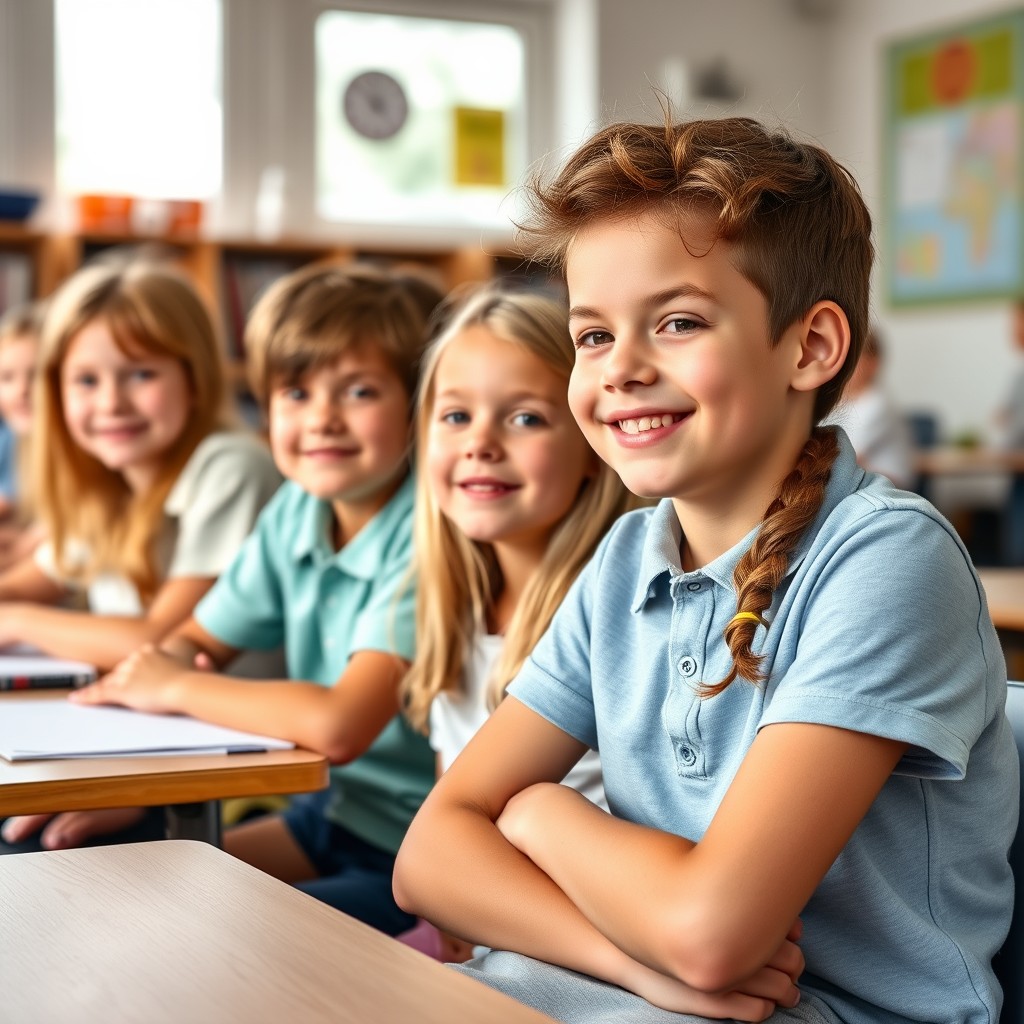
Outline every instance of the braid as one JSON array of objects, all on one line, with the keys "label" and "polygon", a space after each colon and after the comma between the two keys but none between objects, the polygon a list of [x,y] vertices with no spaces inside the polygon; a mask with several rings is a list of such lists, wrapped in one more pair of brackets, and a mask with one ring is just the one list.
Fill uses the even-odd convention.
[{"label": "braid", "polygon": [[733,657],[733,665],[727,676],[715,685],[699,684],[700,697],[715,696],[729,686],[738,675],[756,684],[767,678],[761,670],[762,656],[752,653],[751,646],[758,623],[769,626],[762,616],[786,573],[791,552],[820,510],[833,462],[838,452],[838,443],[834,430],[817,428],[808,440],[794,469],[783,481],[775,498],[766,510],[760,530],[751,547],[740,560],[734,572],[734,582],[737,593],[737,612],[751,613],[743,618],[733,618],[723,632]]}]

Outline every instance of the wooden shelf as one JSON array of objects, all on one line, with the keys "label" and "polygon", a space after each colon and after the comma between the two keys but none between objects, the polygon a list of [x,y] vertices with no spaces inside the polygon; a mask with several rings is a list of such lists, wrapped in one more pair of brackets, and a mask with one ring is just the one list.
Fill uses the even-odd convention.
[{"label": "wooden shelf", "polygon": [[[20,223],[0,222],[0,257],[5,253],[23,253],[31,262],[33,295],[44,298],[94,254],[105,249],[119,248],[145,250],[149,255],[168,259],[189,275],[211,307],[224,333],[228,362],[240,360],[240,321],[248,313],[257,284],[316,260],[348,262],[358,259],[424,269],[445,290],[468,282],[489,280],[499,273],[499,257],[474,246],[422,250],[413,248],[348,246],[341,241],[292,237],[271,241],[255,238],[208,238],[174,235],[150,235],[97,229],[53,236]],[[238,275],[247,269],[251,272],[245,288],[239,286]]]}]

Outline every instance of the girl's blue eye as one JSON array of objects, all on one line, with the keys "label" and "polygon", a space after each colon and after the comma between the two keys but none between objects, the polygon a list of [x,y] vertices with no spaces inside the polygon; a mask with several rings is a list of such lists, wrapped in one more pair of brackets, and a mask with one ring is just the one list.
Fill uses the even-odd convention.
[{"label": "girl's blue eye", "polygon": [[376,398],[378,394],[377,390],[367,385],[354,385],[347,391],[348,397],[356,399],[369,399]]},{"label": "girl's blue eye", "polygon": [[469,414],[461,410],[455,410],[443,414],[440,418],[443,423],[454,426],[467,424],[470,420]]},{"label": "girl's blue eye", "polygon": [[520,412],[514,415],[512,421],[515,426],[526,427],[531,427],[544,426],[546,422],[542,417],[534,413],[528,412]]},{"label": "girl's blue eye", "polygon": [[307,397],[307,393],[305,389],[297,386],[293,386],[284,389],[283,393],[285,398],[296,403],[302,401]]},{"label": "girl's blue eye", "polygon": [[158,376],[157,371],[148,367],[140,367],[132,370],[130,375],[134,378],[141,381],[146,381],[154,379]]}]

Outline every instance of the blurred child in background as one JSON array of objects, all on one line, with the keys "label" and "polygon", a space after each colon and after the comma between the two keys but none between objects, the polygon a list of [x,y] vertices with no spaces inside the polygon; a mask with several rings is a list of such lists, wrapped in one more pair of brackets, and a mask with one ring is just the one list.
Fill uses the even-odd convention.
[{"label": "blurred child in background", "polygon": [[882,345],[877,330],[873,328],[866,337],[863,350],[843,393],[842,399],[830,421],[842,426],[854,447],[859,464],[868,470],[888,477],[897,487],[910,488],[914,482],[913,443],[906,418],[896,406],[882,386],[879,378],[883,355]]},{"label": "blurred child in background", "polygon": [[28,468],[32,422],[32,397],[37,365],[43,306],[37,303],[12,308],[0,320],[0,421],[2,425],[0,437],[0,570],[30,554],[43,536],[40,527],[34,521]]},{"label": "blurred child in background", "polygon": [[[219,345],[207,310],[186,278],[161,265],[91,266],[75,274],[51,299],[43,326],[34,457],[34,501],[49,538],[37,551],[0,575],[0,643],[25,642],[55,656],[83,660],[107,670],[144,643],[158,641],[187,618],[237,552],[260,510],[281,482],[266,447],[257,437],[229,429]],[[77,844],[97,831],[106,832],[130,821],[130,813],[114,811],[9,819],[0,834],[9,845],[24,842],[45,824],[41,842],[48,848]],[[74,592],[85,592],[86,611],[54,606]]]}]

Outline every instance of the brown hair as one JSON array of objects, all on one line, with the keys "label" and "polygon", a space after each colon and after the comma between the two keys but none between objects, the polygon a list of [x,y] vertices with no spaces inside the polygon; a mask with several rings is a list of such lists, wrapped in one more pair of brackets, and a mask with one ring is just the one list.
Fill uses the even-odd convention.
[{"label": "brown hair", "polygon": [[426,322],[433,306],[440,302],[443,295],[426,280],[410,273],[397,273],[367,265],[312,264],[275,281],[255,305],[244,332],[250,387],[265,410],[274,380],[296,381],[312,370],[334,361],[345,350],[367,344],[377,345],[404,384],[408,395],[414,395],[420,358],[425,344]]},{"label": "brown hair", "polygon": [[[818,424],[836,404],[860,354],[868,328],[869,279],[873,253],[870,216],[852,175],[820,147],[797,141],[750,118],[727,118],[655,125],[623,123],[606,126],[580,148],[550,184],[535,180],[527,189],[533,218],[520,229],[533,255],[562,269],[577,233],[596,222],[654,213],[683,233],[687,220],[696,215],[712,218],[716,239],[732,245],[737,267],[766,298],[769,344],[777,345],[786,329],[822,300],[832,300],[843,309],[850,326],[850,350],[843,368],[815,394],[813,418]],[[757,539],[735,568],[736,608],[762,617],[784,575],[791,552],[817,514],[838,448],[834,432],[816,427],[794,469],[766,511]],[[705,697],[722,691],[738,674],[754,682],[762,681],[761,658],[750,650],[758,622],[747,619],[732,621],[724,632],[735,662],[723,681],[700,687]]]},{"label": "brown hair", "polygon": [[[167,266],[147,263],[96,263],[76,272],[48,302],[43,324],[37,392],[39,434],[33,447],[34,495],[52,541],[58,567],[67,578],[86,581],[102,571],[116,571],[130,578],[146,602],[160,586],[154,544],[163,528],[165,500],[195,448],[208,434],[229,423],[220,347],[210,314],[187,278]],[[121,475],[78,447],[70,436],[63,415],[61,367],[71,345],[84,327],[96,322],[105,324],[119,348],[128,355],[141,351],[179,359],[187,379],[192,400],[191,413],[182,432],[164,454],[161,476],[147,492],[134,495]],[[79,566],[70,551],[72,541],[86,544],[89,563]]]}]

